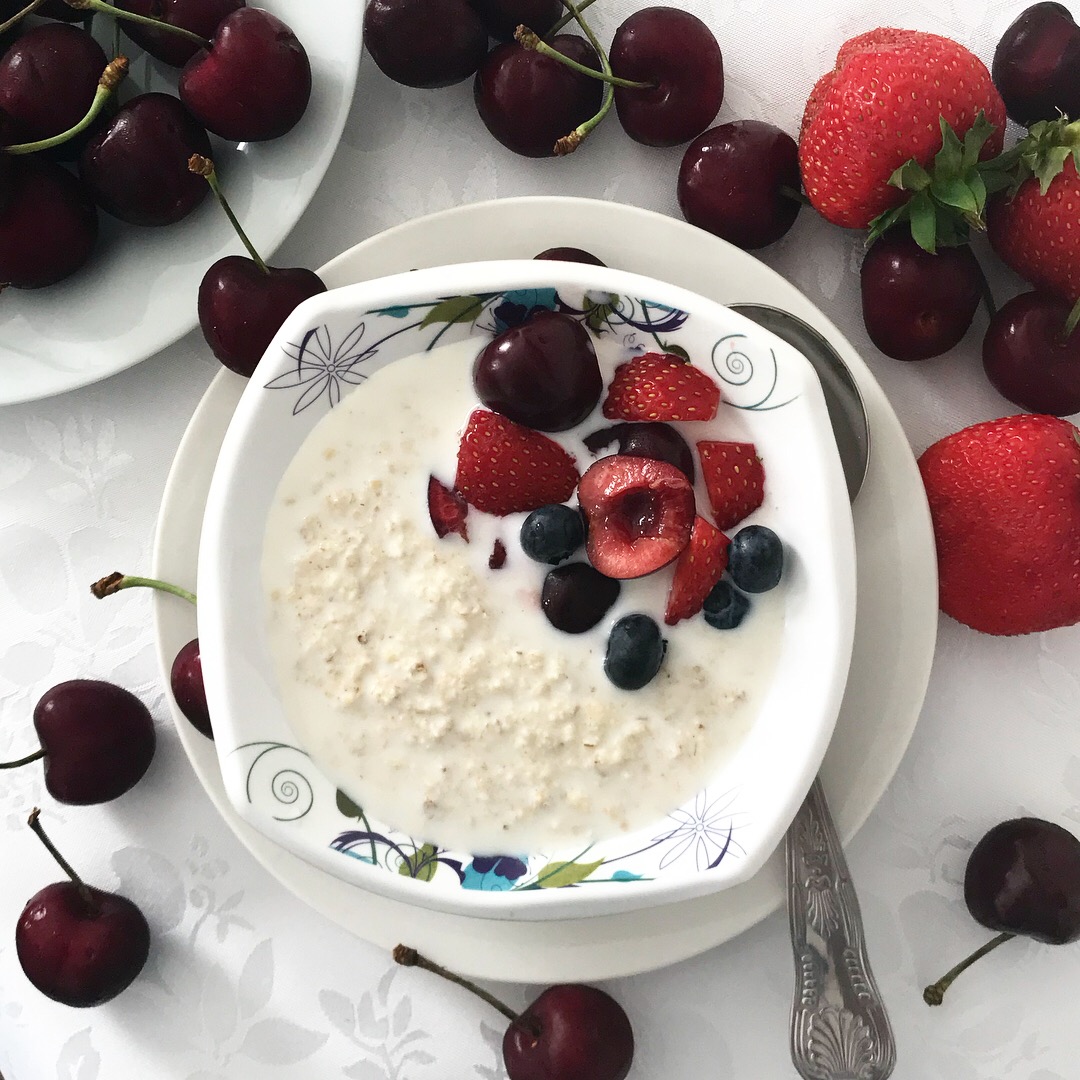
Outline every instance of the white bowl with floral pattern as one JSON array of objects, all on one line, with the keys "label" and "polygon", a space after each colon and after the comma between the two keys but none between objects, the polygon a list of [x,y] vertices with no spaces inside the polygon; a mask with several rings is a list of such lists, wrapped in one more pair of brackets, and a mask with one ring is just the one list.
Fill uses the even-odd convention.
[{"label": "white bowl with floral pattern", "polygon": [[[681,288],[609,268],[543,261],[508,261],[429,268],[329,291],[302,304],[287,319],[246,387],[223,444],[208,498],[199,555],[198,620],[204,675],[222,775],[230,800],[244,819],[280,845],[357,886],[434,909],[496,918],[555,919],[641,908],[723,889],[750,878],[780,842],[825,754],[846,682],[855,615],[855,548],[847,492],[820,385],[808,361],[791,346],[727,308]],[[267,603],[260,571],[264,531],[279,482],[309,432],[347,395],[364,394],[367,377],[384,365],[468,337],[489,338],[529,316],[538,307],[568,312],[630,356],[660,349],[683,354],[709,374],[723,390],[718,419],[729,418],[737,437],[753,441],[767,468],[767,498],[748,521],[768,525],[784,540],[786,563],[776,664],[753,722],[704,787],[645,827],[558,850],[466,851],[442,847],[437,836],[408,835],[333,781],[334,762],[313,759],[286,716],[268,643]]]}]

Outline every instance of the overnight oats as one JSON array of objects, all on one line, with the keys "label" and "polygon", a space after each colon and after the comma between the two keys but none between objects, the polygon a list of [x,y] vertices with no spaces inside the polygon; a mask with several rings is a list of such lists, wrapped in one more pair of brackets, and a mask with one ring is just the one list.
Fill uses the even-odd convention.
[{"label": "overnight oats", "polygon": [[765,469],[751,443],[734,441],[717,386],[704,371],[672,354],[642,352],[593,334],[569,315],[543,310],[495,338],[477,337],[393,362],[375,373],[316,424],[282,478],[267,522],[262,564],[270,645],[285,715],[317,767],[372,816],[414,837],[471,852],[549,850],[587,843],[648,826],[702,789],[749,730],[768,690],[784,629],[783,544],[766,525],[769,508]]}]

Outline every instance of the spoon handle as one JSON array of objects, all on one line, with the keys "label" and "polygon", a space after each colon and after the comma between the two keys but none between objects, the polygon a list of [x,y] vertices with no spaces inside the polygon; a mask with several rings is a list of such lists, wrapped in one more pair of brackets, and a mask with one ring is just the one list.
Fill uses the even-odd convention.
[{"label": "spoon handle", "polygon": [[796,965],[796,993],[791,1016],[791,1053],[796,1069],[807,1080],[839,1080],[848,1076],[863,1080],[883,1080],[894,1071],[896,1052],[892,1029],[867,959],[860,909],[836,830],[819,777],[815,780],[786,837],[789,918]]}]

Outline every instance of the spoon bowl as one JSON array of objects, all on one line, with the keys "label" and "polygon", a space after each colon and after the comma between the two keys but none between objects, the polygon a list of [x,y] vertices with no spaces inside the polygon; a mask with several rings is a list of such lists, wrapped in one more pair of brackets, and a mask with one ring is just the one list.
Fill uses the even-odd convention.
[{"label": "spoon bowl", "polygon": [[823,335],[800,318],[778,308],[756,304],[735,304],[731,309],[765,328],[800,351],[812,365],[820,380],[844,473],[850,499],[853,503],[866,476],[871,447],[868,421],[863,399],[855,379],[841,357]]}]

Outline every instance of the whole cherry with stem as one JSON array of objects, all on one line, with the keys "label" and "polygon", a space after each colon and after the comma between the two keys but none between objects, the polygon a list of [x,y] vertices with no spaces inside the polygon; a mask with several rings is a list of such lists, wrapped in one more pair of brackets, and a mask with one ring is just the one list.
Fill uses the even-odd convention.
[{"label": "whole cherry with stem", "polygon": [[502,1053],[509,1080],[624,1080],[631,1067],[634,1051],[633,1031],[625,1011],[609,994],[597,988],[579,984],[562,984],[549,987],[520,1014],[474,983],[430,960],[409,946],[399,945],[393,949],[393,958],[399,965],[420,967],[469,990],[504,1015],[510,1022],[503,1039]]},{"label": "whole cherry with stem", "polygon": [[[209,739],[214,738],[202,673],[199,639],[196,637],[184,645],[175,656],[170,671],[170,688],[178,708],[197,730]],[[158,579],[114,572],[91,584],[91,593],[100,600],[126,589],[144,587],[174,595],[193,605],[197,603],[196,595],[188,590]]]},{"label": "whole cherry with stem", "polygon": [[33,724],[41,747],[20,759],[0,764],[0,769],[16,768],[42,759],[46,789],[57,801],[72,805],[90,805],[111,801],[131,789],[145,774],[153,758],[156,744],[153,719],[142,701],[126,689],[109,682],[77,678],[57,684],[42,695],[34,709]]},{"label": "whole cherry with stem", "polygon": [[66,0],[73,8],[96,12],[178,36],[196,44],[198,49],[183,67],[178,82],[179,97],[194,117],[209,131],[233,142],[266,141],[280,137],[292,129],[306,111],[312,88],[310,61],[302,43],[284,22],[263,9],[242,6],[221,20],[210,40],[179,26],[138,15],[99,0]]},{"label": "whole cherry with stem", "polygon": [[150,949],[150,929],[140,909],[129,898],[86,885],[44,832],[39,820],[39,809],[32,810],[27,823],[66,874],[68,879],[45,886],[27,902],[16,925],[15,942],[19,963],[30,982],[46,996],[70,1007],[92,1007],[110,1000],[130,985],[145,965]]},{"label": "whole cherry with stem", "polygon": [[[624,21],[616,31],[604,73],[592,75],[613,87],[613,99],[621,125],[631,138],[646,145],[665,147],[683,144],[698,135],[713,121],[724,99],[724,76],[721,50],[708,26],[695,16],[678,8],[657,6],[640,10]],[[518,30],[517,38],[523,45],[559,60],[559,53],[530,30]]]},{"label": "whole cherry with stem", "polygon": [[973,848],[965,868],[964,900],[974,920],[998,934],[924,990],[923,999],[930,1006],[940,1005],[948,988],[961,973],[984,956],[1016,936],[1027,936],[1044,943],[1061,945],[1080,940],[1080,839],[1061,826],[1043,819],[1027,817],[1007,820],[991,828]]},{"label": "whole cherry with stem", "polygon": [[196,155],[189,161],[189,169],[206,179],[251,258],[232,255],[218,260],[206,272],[201,282],[198,295],[198,315],[203,334],[215,355],[224,365],[240,375],[250,377],[269,344],[288,316],[301,302],[326,290],[324,282],[312,271],[305,268],[278,268],[269,266],[254,248],[233,212],[220,186],[213,163],[210,159]]}]

